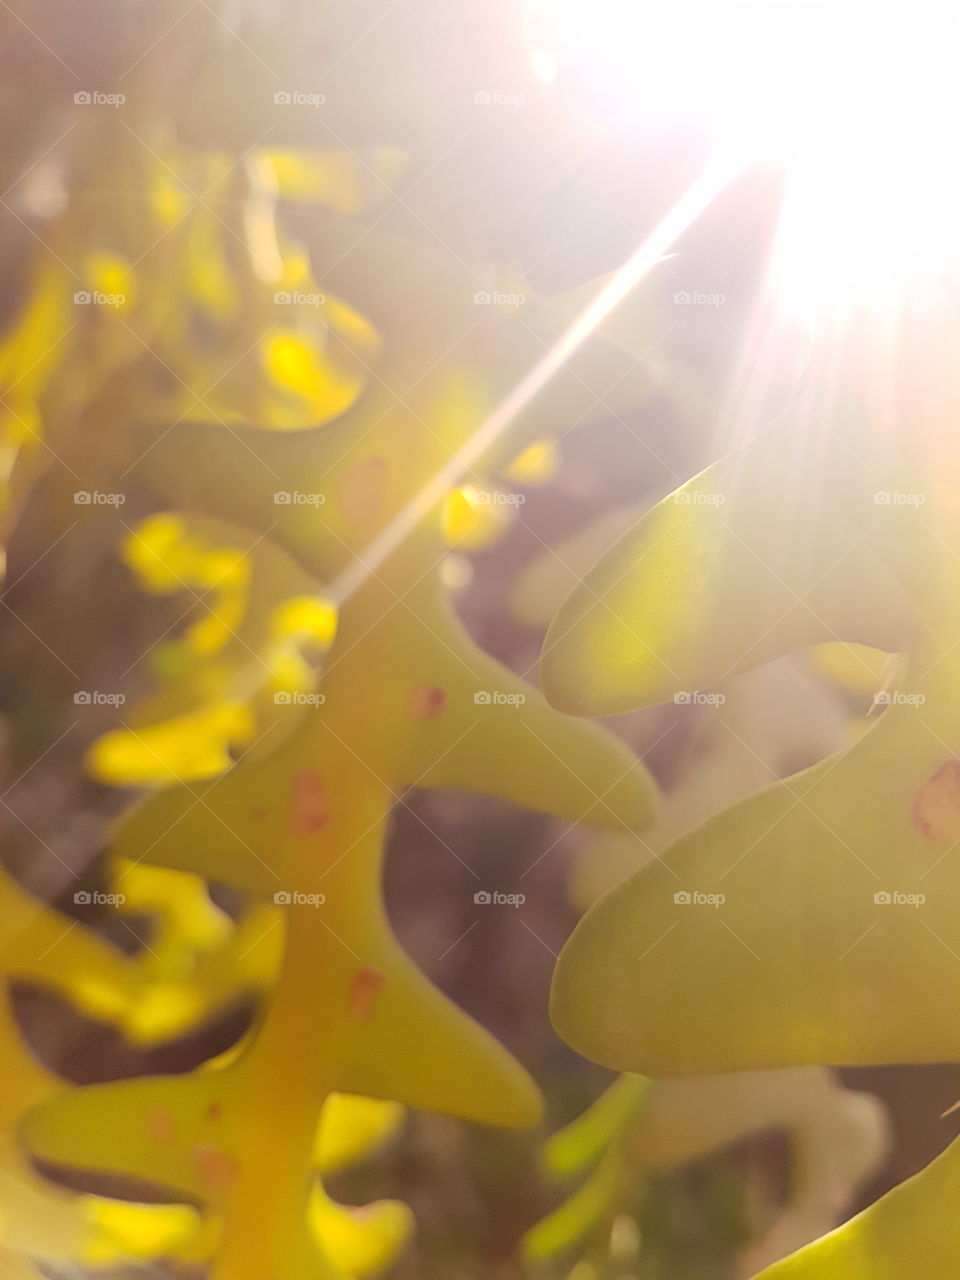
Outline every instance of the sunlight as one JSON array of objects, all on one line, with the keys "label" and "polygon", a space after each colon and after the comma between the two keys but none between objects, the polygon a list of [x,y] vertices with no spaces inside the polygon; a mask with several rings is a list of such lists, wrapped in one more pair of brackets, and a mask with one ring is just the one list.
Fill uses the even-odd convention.
[{"label": "sunlight", "polygon": [[587,108],[626,127],[653,114],[664,123],[691,127],[716,142],[726,138],[748,139],[757,161],[786,169],[787,187],[768,281],[779,311],[809,321],[852,306],[892,307],[908,288],[926,285],[956,259],[957,105],[955,87],[960,39],[956,9],[953,5],[772,0],[765,3],[626,3],[622,0],[539,0],[532,23],[535,68],[550,67],[554,88],[577,96],[577,111]]}]

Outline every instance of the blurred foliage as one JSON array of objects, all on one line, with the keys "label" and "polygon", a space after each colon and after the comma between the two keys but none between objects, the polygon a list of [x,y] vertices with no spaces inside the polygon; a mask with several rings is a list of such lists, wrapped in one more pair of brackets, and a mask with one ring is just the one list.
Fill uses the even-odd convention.
[{"label": "blurred foliage", "polygon": [[[565,602],[546,637],[545,685],[558,705],[583,713],[611,712],[712,686],[739,671],[816,641],[845,641],[907,656],[894,663],[855,647],[820,662],[855,688],[874,687],[873,723],[844,749],[745,798],[678,839],[667,863],[657,859],[606,896],[583,920],[560,961],[554,995],[555,1023],[575,1047],[607,1065],[667,1075],[832,1063],[849,1065],[950,1060],[956,1056],[955,1031],[942,1013],[952,990],[956,928],[951,850],[958,834],[956,611],[957,486],[951,415],[957,392],[954,364],[941,345],[956,319],[948,301],[903,303],[896,377],[879,382],[889,343],[889,317],[865,317],[842,353],[822,353],[799,403],[755,440],[702,472],[645,514]],[[913,1275],[943,1275],[957,1255],[951,1232],[927,1234],[958,1157],[953,1146],[933,1165],[840,1230],[769,1270],[770,1275],[880,1276],[907,1267]],[[719,908],[717,928],[703,928],[688,910],[692,890]],[[809,428],[826,416],[839,424],[825,438]]]},{"label": "blurred foliage", "polygon": [[[950,1057],[943,956],[889,915],[837,977],[836,956],[874,916],[836,845],[868,845],[891,887],[907,887],[902,850],[931,870],[954,835],[955,672],[952,474],[938,477],[936,517],[917,529],[910,508],[877,509],[851,447],[890,488],[929,484],[942,427],[922,417],[919,449],[879,449],[855,378],[842,411],[856,424],[827,459],[807,457],[794,417],[729,454],[712,421],[735,383],[779,178],[748,173],[676,245],[688,267],[723,251],[738,265],[723,325],[669,320],[676,280],[667,261],[591,333],[502,434],[477,435],[699,170],[709,140],[686,128],[626,129],[568,81],[549,89],[531,72],[529,14],[512,0],[329,4],[321,1],[15,0],[0,11],[1,98],[10,126],[0,157],[0,462],[8,562],[6,661],[10,843],[1,877],[0,1271],[18,1280],[116,1270],[228,1280],[315,1280],[393,1274],[452,1280],[719,1280],[748,1275],[829,1229],[883,1159],[887,1128],[877,1102],[840,1084],[822,1065]],[[947,1211],[952,1162],[930,1168],[930,1202],[909,1183],[846,1231],[769,1273],[877,1276],[877,1241],[912,1275],[945,1274],[950,1240],[916,1251],[914,1219]],[[761,974],[727,937],[697,934],[696,958],[656,942],[675,905],[655,880],[675,848],[692,890],[711,891],[724,860],[768,836],[774,809],[776,856],[743,863],[757,879],[723,918],[765,955]],[[591,910],[561,959],[554,1002],[558,1030],[617,1080],[567,1056],[537,1016],[537,978],[571,918],[628,873],[637,875]],[[691,709],[677,742],[661,713],[625,721],[622,735],[567,713],[606,715],[720,684],[729,700]],[[895,689],[929,696],[933,729],[896,702],[864,730],[871,697]],[[521,892],[558,843],[565,852],[529,913],[491,898]],[[775,413],[797,391],[792,352],[765,397]],[[553,619],[542,664],[548,701],[530,682],[532,636]],[[451,854],[455,889],[417,863],[424,846]],[[474,964],[478,915],[493,922],[495,946]],[[811,938],[808,905],[827,893],[832,903]],[[544,816],[506,822],[490,797]],[[602,831],[579,844],[547,819]],[[511,1018],[487,1016],[492,991],[513,1001]],[[914,640],[907,674],[886,658]]]}]

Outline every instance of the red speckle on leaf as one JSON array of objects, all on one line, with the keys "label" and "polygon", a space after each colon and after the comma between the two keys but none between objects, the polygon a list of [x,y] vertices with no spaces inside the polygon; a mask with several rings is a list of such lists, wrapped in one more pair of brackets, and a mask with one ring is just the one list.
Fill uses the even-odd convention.
[{"label": "red speckle on leaf", "polygon": [[424,720],[434,718],[443,712],[447,704],[447,697],[446,690],[437,686],[423,686],[413,690],[410,697],[410,714],[414,720]]},{"label": "red speckle on leaf", "polygon": [[222,1104],[218,1101],[214,1101],[207,1107],[206,1114],[207,1118],[211,1120],[219,1120],[222,1115]]},{"label": "red speckle on leaf", "polygon": [[321,774],[315,770],[304,770],[295,775],[293,784],[292,823],[294,834],[301,835],[309,835],[325,828],[329,821],[329,805],[326,787]]},{"label": "red speckle on leaf", "polygon": [[926,837],[932,839],[955,839],[960,837],[960,759],[952,758],[918,788],[915,797],[913,811],[914,826]]},{"label": "red speckle on leaf", "polygon": [[381,971],[371,967],[366,967],[360,970],[353,981],[350,998],[350,1008],[353,1017],[360,1021],[368,1021],[374,1014],[376,996],[386,981],[386,975]]},{"label": "red speckle on leaf", "polygon": [[156,1141],[166,1143],[171,1142],[175,1135],[175,1123],[173,1114],[166,1108],[158,1107],[150,1110],[148,1117],[148,1127],[151,1137]]},{"label": "red speckle on leaf", "polygon": [[221,1189],[229,1186],[235,1179],[240,1169],[238,1161],[227,1153],[216,1147],[201,1144],[193,1148],[192,1156],[194,1165],[201,1177],[213,1186]]}]

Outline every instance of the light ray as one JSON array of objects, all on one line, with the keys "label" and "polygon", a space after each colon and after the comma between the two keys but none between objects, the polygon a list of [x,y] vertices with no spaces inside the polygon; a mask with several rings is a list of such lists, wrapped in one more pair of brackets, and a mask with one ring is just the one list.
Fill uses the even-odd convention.
[{"label": "light ray", "polygon": [[393,553],[449,491],[459,483],[473,464],[513,423],[587,339],[743,169],[748,157],[743,148],[731,145],[715,157],[623,266],[602,286],[595,297],[501,403],[451,458],[333,582],[326,597],[339,609]]}]

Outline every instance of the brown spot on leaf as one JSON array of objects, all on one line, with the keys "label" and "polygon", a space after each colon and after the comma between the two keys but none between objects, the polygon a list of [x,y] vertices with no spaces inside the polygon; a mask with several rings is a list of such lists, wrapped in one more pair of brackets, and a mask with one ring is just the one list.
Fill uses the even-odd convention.
[{"label": "brown spot on leaf", "polygon": [[157,1107],[150,1110],[148,1117],[148,1129],[151,1137],[157,1142],[166,1143],[173,1141],[175,1134],[175,1122],[173,1114],[165,1107]]},{"label": "brown spot on leaf", "polygon": [[442,713],[447,704],[447,695],[445,689],[437,686],[422,686],[413,690],[410,697],[410,713],[413,719],[418,720],[432,719]]},{"label": "brown spot on leaf", "polygon": [[365,967],[358,972],[352,984],[350,999],[351,1016],[360,1021],[369,1021],[375,1012],[375,998],[386,981],[386,975],[380,970],[370,967]]},{"label": "brown spot on leaf", "polygon": [[317,770],[306,770],[296,773],[293,783],[292,826],[295,835],[309,835],[325,828],[329,821],[329,804],[327,791],[322,775]]},{"label": "brown spot on leaf", "polygon": [[193,1148],[192,1156],[194,1165],[201,1177],[211,1185],[221,1189],[228,1187],[235,1179],[240,1169],[239,1163],[234,1157],[214,1146],[202,1144]]},{"label": "brown spot on leaf", "polygon": [[206,1115],[209,1120],[219,1120],[222,1115],[222,1104],[218,1101],[214,1101],[206,1108]]},{"label": "brown spot on leaf", "polygon": [[918,788],[914,799],[913,818],[914,824],[923,835],[931,839],[955,839],[960,837],[960,759],[952,758]]}]

